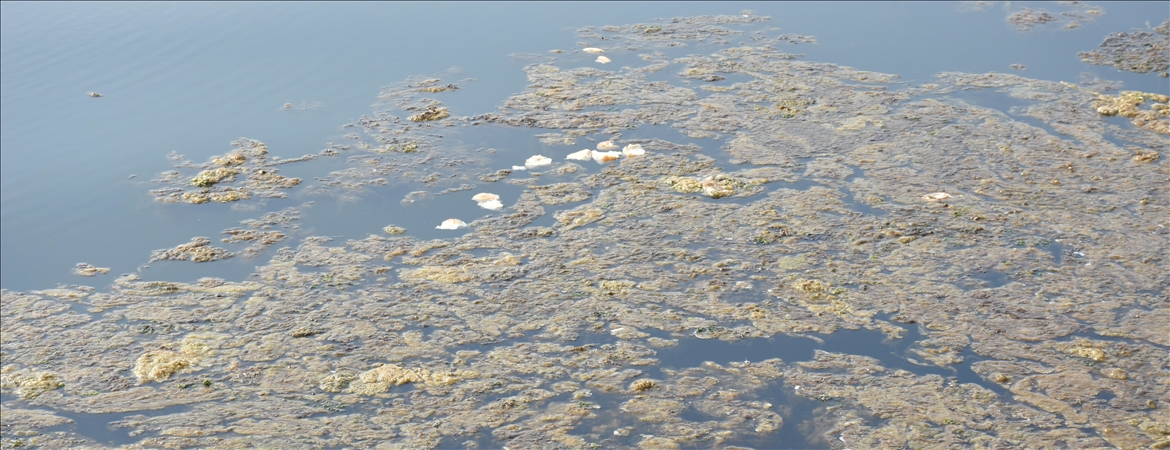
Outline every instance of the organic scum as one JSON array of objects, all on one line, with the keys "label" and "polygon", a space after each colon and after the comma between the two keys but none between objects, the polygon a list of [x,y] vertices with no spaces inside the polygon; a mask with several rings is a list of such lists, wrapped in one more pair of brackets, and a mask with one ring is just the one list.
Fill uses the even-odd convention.
[{"label": "organic scum", "polygon": [[[119,276],[105,293],[83,285],[3,295],[3,447],[104,445],[71,429],[71,422],[100,413],[125,447],[636,448],[817,446],[839,448],[1170,446],[1170,309],[1165,259],[1170,231],[1167,97],[1156,93],[1120,92],[1108,81],[1055,82],[1004,74],[942,73],[933,85],[900,85],[897,76],[808,61],[774,48],[815,39],[765,30],[745,35],[740,26],[769,20],[749,15],[698,17],[578,30],[582,51],[557,52],[526,67],[530,85],[493,113],[461,118],[440,105],[442,96],[457,95],[457,80],[411,79],[384,91],[376,112],[353,125],[366,133],[324,150],[320,157],[349,154],[348,167],[305,183],[278,175],[275,166],[289,162],[266,158],[266,145],[247,139],[205,165],[187,162],[160,178],[156,198],[168,202],[247,202],[300,190],[304,195],[359,196],[375,185],[417,185],[404,203],[436,194],[467,196],[467,227],[445,239],[424,240],[393,224],[358,241],[306,236],[297,225],[303,207],[274,212],[223,232],[224,239],[197,237],[151,258],[199,262],[254,255],[295,235],[297,244],[279,249],[248,281],[147,282],[132,274]],[[804,360],[769,358],[678,366],[660,356],[698,343],[793,342],[876,332],[909,348],[894,368],[876,356],[819,351]],[[495,127],[527,130],[565,150],[523,167],[525,155],[502,163],[438,135]],[[1011,115],[958,101],[950,94],[968,90],[991,91],[1023,102]],[[504,192],[509,185],[522,194],[503,197],[499,213],[470,206],[474,192]],[[704,55],[667,56],[693,44],[725,44],[746,37],[753,43]],[[624,140],[621,133],[649,125],[673,128],[676,138]],[[583,158],[633,144],[640,146],[607,162]],[[82,264],[78,275],[100,275],[102,268]],[[614,62],[603,69],[593,56],[600,51]],[[650,80],[675,73],[682,82]]]}]

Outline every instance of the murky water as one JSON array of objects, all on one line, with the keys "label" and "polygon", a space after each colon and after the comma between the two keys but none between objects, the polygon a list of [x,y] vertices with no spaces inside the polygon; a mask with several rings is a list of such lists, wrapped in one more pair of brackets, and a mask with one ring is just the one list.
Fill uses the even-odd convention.
[{"label": "murky water", "polygon": [[[4,4],[2,88],[3,446],[241,446],[457,448],[825,448],[995,446],[1142,446],[1167,444],[1166,350],[1170,347],[1167,212],[1166,78],[1082,63],[1076,53],[1095,49],[1109,33],[1159,26],[1169,15],[1162,3],[1058,4],[469,4],[453,9],[434,4]],[[648,154],[611,162],[565,161],[566,154],[607,141],[644,146]],[[503,211],[480,209],[470,197],[481,191],[500,195]],[[451,117],[429,122],[407,118],[441,106]],[[551,166],[516,167],[537,153],[553,159]],[[455,231],[435,228],[448,217],[471,224]],[[600,65],[585,47],[598,47],[614,62]],[[930,192],[950,192],[942,202],[923,199]]]}]

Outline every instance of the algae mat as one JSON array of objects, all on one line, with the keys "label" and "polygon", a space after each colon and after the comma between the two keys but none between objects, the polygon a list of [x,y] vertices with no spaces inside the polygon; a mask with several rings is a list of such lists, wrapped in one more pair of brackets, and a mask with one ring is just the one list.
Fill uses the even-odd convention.
[{"label": "algae mat", "polygon": [[[1007,74],[942,73],[930,84],[902,84],[897,76],[802,59],[778,48],[816,38],[747,28],[770,18],[745,13],[577,29],[581,49],[529,56],[528,87],[490,113],[462,116],[442,105],[468,82],[445,75],[412,78],[384,89],[371,113],[352,124],[344,142],[299,160],[270,160],[265,143],[245,138],[205,164],[182,160],[156,180],[155,199],[195,208],[284,197],[290,192],[337,198],[366,195],[382,186],[416,186],[403,203],[444,195],[467,196],[467,227],[442,239],[420,238],[418,231],[390,225],[358,240],[313,236],[298,225],[309,204],[265,214],[226,231],[156,252],[150,259],[214,264],[217,259],[270,255],[247,280],[146,281],[131,273],[100,289],[81,285],[3,294],[3,445],[54,448],[100,445],[135,447],[638,448],[815,446],[841,448],[1141,447],[1170,445],[1168,221],[1167,96],[1122,90],[1109,80],[1048,81]],[[690,346],[731,350],[753,343],[781,346],[851,334],[901,347],[895,358],[844,345],[778,359],[782,349],[744,352],[745,361],[682,359]],[[525,134],[564,151],[546,155],[553,163],[522,165],[534,155],[462,145],[461,139],[494,132]],[[278,166],[344,156],[344,167],[306,181],[279,175]],[[1018,101],[1009,114],[960,100],[966,91],[994,92]],[[644,149],[578,163],[565,157],[605,142]],[[506,207],[497,214],[471,205],[474,193],[492,191]],[[106,421],[109,442],[80,431],[90,419]],[[103,268],[79,264],[78,275],[98,275]],[[704,43],[725,45],[715,52],[694,53]]]}]

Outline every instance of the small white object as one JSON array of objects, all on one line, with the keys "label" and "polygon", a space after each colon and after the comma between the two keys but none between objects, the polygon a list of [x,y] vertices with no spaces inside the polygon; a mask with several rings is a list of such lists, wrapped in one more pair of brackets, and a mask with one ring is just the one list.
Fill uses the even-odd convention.
[{"label": "small white object", "polygon": [[611,162],[617,160],[621,156],[620,152],[615,151],[605,152],[597,151],[592,153],[592,157],[596,162],[600,163],[604,163]]},{"label": "small white object", "polygon": [[466,223],[458,219],[453,218],[445,220],[441,225],[435,228],[443,230],[455,230],[469,226]]},{"label": "small white object", "polygon": [[625,147],[622,152],[626,157],[641,156],[645,155],[645,151],[640,144],[630,144]]},{"label": "small white object", "polygon": [[599,56],[595,61],[602,64],[606,64],[611,62],[611,61],[608,57],[604,56]]},{"label": "small white object", "polygon": [[527,170],[527,167],[523,166],[517,166],[513,165],[511,170],[516,171],[522,171]]},{"label": "small white object", "polygon": [[545,157],[542,155],[534,155],[526,160],[524,167],[531,168],[548,165],[552,163],[552,159]]},{"label": "small white object", "polygon": [[486,202],[500,199],[499,195],[488,193],[479,193],[472,197],[473,200],[477,202]]},{"label": "small white object", "polygon": [[951,198],[951,195],[944,192],[937,192],[933,193],[927,194],[922,197],[924,201],[936,202],[943,201]]},{"label": "small white object", "polygon": [[583,49],[584,52],[596,54],[603,53],[603,50],[599,48],[592,47],[588,47]]},{"label": "small white object", "polygon": [[588,160],[592,158],[592,151],[588,149],[585,149],[580,151],[572,153],[567,155],[566,159],[571,160]]},{"label": "small white object", "polygon": [[102,97],[102,95],[98,93],[94,92],[88,92],[87,95],[91,97],[97,98],[98,97]]},{"label": "small white object", "polygon": [[478,203],[478,206],[485,209],[496,211],[503,209],[504,205],[500,201],[496,200],[487,201]]}]

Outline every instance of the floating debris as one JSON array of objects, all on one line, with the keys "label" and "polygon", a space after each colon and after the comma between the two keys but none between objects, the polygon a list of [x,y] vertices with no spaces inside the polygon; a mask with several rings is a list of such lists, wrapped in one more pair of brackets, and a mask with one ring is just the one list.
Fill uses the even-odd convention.
[{"label": "floating debris", "polygon": [[645,151],[640,144],[631,144],[622,149],[622,154],[628,157],[641,156],[645,155]]},{"label": "floating debris", "polygon": [[598,143],[596,147],[598,150],[607,151],[611,151],[618,150],[620,147],[611,140],[606,140],[608,141],[603,141]]},{"label": "floating debris", "polygon": [[485,209],[496,211],[503,209],[504,205],[500,201],[496,200],[487,201],[478,203],[478,206]]},{"label": "floating debris", "polygon": [[72,271],[74,275],[89,277],[107,273],[112,269],[108,268],[98,267],[85,263],[78,263]]},{"label": "floating debris", "polygon": [[95,92],[88,92],[87,95],[95,98],[102,97],[102,94]]},{"label": "floating debris", "polygon": [[552,159],[541,155],[534,155],[526,160],[524,167],[531,168],[548,165],[552,163]]},{"label": "floating debris", "polygon": [[526,166],[514,166],[516,165],[512,166],[511,171],[524,171],[528,169]]},{"label": "floating debris", "polygon": [[405,228],[392,225],[387,226],[382,229],[386,233],[390,235],[400,235],[404,234],[407,230]]},{"label": "floating debris", "polygon": [[603,50],[599,48],[593,47],[588,47],[581,50],[588,53],[598,54],[603,53]]},{"label": "floating debris", "polygon": [[579,151],[571,153],[565,157],[570,160],[581,160],[586,161],[592,159],[592,151],[588,149],[584,149]]},{"label": "floating debris", "polygon": [[609,58],[605,56],[599,56],[596,60],[596,62],[603,64],[607,64],[611,62],[610,58]]},{"label": "floating debris", "polygon": [[503,209],[504,205],[499,201],[500,197],[498,195],[489,193],[480,193],[473,196],[473,200],[477,201],[479,206],[482,208],[497,211]]},{"label": "floating debris", "polygon": [[606,163],[610,162],[615,161],[622,155],[620,152],[614,151],[603,152],[599,151],[594,151],[591,155],[594,160],[599,163]]},{"label": "floating debris", "polygon": [[451,218],[453,219],[448,219],[442,222],[443,223],[435,228],[445,230],[455,230],[469,226],[466,223],[459,219]]},{"label": "floating debris", "polygon": [[937,192],[933,193],[927,194],[922,197],[923,200],[931,202],[938,202],[946,200],[952,196],[944,192]]}]

